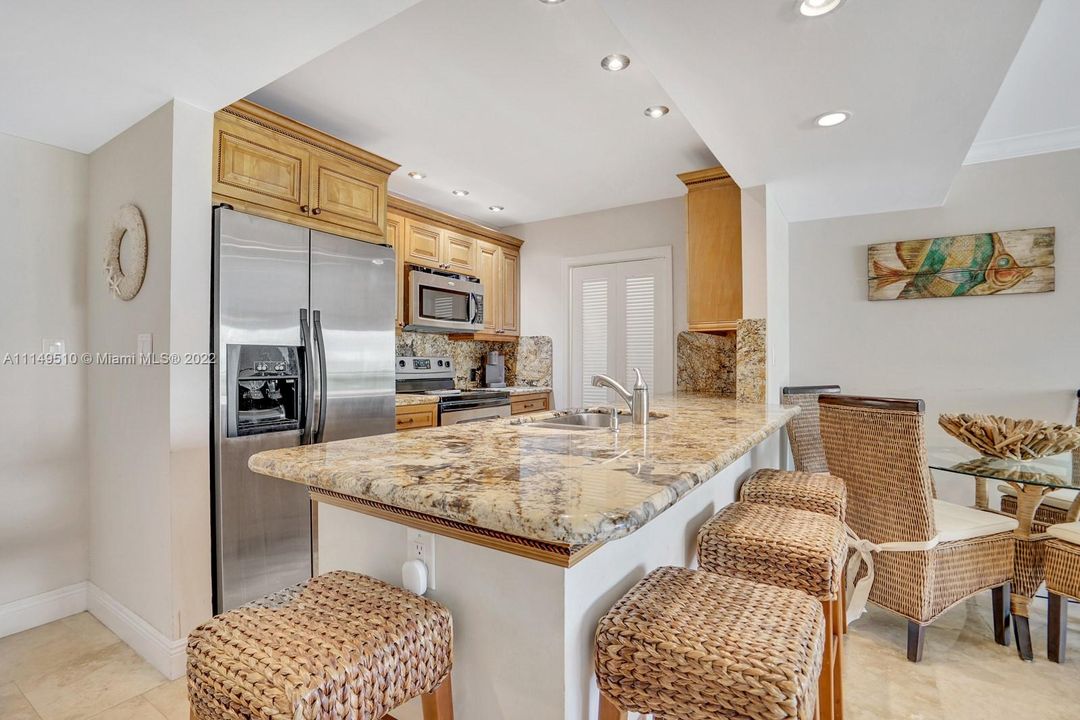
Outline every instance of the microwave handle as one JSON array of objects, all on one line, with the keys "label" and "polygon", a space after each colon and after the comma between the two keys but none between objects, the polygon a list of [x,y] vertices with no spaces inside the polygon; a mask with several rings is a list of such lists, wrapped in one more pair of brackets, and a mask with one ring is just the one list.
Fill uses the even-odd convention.
[{"label": "microwave handle", "polygon": [[478,325],[483,322],[482,307],[482,301],[477,301],[479,296],[475,293],[469,293],[469,324]]}]

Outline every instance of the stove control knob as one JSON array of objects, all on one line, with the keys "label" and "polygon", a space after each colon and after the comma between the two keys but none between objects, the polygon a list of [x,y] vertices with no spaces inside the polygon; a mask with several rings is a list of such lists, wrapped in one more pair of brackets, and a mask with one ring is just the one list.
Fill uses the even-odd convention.
[{"label": "stove control knob", "polygon": [[405,367],[406,366],[406,362],[403,360],[399,360],[398,364],[400,368],[401,367]]}]

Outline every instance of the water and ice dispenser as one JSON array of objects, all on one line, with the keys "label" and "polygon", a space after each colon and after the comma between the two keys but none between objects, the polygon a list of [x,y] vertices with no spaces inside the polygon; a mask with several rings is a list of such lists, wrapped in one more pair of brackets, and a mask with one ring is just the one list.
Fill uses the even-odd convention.
[{"label": "water and ice dispenser", "polygon": [[303,417],[303,378],[300,347],[292,346],[229,345],[227,349],[228,364],[228,436],[235,437],[301,429]]}]

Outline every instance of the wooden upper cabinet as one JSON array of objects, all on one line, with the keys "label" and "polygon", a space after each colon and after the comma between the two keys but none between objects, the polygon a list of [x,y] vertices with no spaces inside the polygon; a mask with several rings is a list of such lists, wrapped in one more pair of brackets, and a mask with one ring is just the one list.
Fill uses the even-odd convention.
[{"label": "wooden upper cabinet", "polygon": [[487,294],[483,315],[483,327],[485,333],[494,333],[498,328],[497,315],[501,307],[497,293],[497,282],[498,264],[500,260],[500,246],[483,240],[477,242],[478,248],[478,266],[477,275]]},{"label": "wooden upper cabinet", "polygon": [[678,176],[687,185],[687,261],[688,265],[687,308],[689,330],[701,332],[722,332],[734,330],[738,319],[742,319],[742,265],[741,190],[721,166]]},{"label": "wooden upper cabinet", "polygon": [[518,335],[520,331],[520,256],[518,251],[507,248],[500,248],[501,263],[499,270],[499,280],[497,290],[501,305],[501,311],[499,315],[499,325],[497,332],[513,335]]},{"label": "wooden upper cabinet", "polygon": [[397,301],[396,320],[398,328],[403,328],[405,319],[404,314],[404,300],[406,289],[404,283],[404,261],[403,254],[404,246],[403,237],[405,220],[402,216],[387,212],[386,219],[386,228],[385,232],[386,244],[390,245],[395,251],[396,277],[396,295]]},{"label": "wooden upper cabinet", "polygon": [[443,230],[439,227],[408,218],[406,217],[404,227],[404,250],[403,255],[405,262],[412,263],[433,267],[439,267],[442,263]]},{"label": "wooden upper cabinet", "polygon": [[328,153],[318,151],[313,153],[310,196],[311,200],[311,214],[321,220],[353,228],[376,235],[383,234],[385,223],[385,200],[388,176],[365,166],[344,160]]},{"label": "wooden upper cabinet", "polygon": [[[475,339],[493,341],[511,340],[520,334],[520,239],[477,224],[421,205],[401,197],[393,196],[389,198],[387,222],[387,243],[400,227],[400,239],[396,247],[400,266],[416,265],[476,277],[484,288],[485,293],[482,329],[474,333],[453,333],[451,339]],[[403,285],[408,282],[407,273],[400,282],[399,304],[404,298],[407,306],[409,288]]]},{"label": "wooden upper cabinet", "polygon": [[311,155],[306,148],[253,124],[228,116],[218,119],[215,125],[214,149],[216,161],[212,192],[242,200],[246,200],[290,213],[299,213],[308,203],[307,179]]},{"label": "wooden upper cabinet", "polygon": [[472,275],[476,275],[477,269],[477,240],[473,238],[450,231],[446,231],[443,237],[442,262],[446,270]]},{"label": "wooden upper cabinet", "polygon": [[388,177],[399,165],[247,101],[239,101],[215,114],[213,202],[227,203],[242,211],[353,238],[384,242]]}]

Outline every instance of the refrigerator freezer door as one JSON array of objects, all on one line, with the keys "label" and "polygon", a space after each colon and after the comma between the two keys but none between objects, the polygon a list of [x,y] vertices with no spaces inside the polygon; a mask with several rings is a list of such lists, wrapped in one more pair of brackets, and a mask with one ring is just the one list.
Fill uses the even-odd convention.
[{"label": "refrigerator freezer door", "polygon": [[316,365],[325,367],[325,374],[318,377],[323,390],[317,414],[324,419],[323,430],[316,438],[317,443],[394,432],[396,275],[394,251],[390,248],[319,232],[311,231],[311,303],[313,332],[320,357]]},{"label": "refrigerator freezer door", "polygon": [[310,503],[306,487],[252,473],[246,465],[251,454],[263,450],[295,446],[301,443],[301,431],[276,432],[228,438],[229,347],[243,345],[305,345],[300,326],[301,309],[307,311],[309,287],[309,230],[220,208],[216,209],[214,220],[214,348],[218,361],[214,370],[213,465],[214,599],[216,613],[224,611],[310,577],[312,571]]}]

